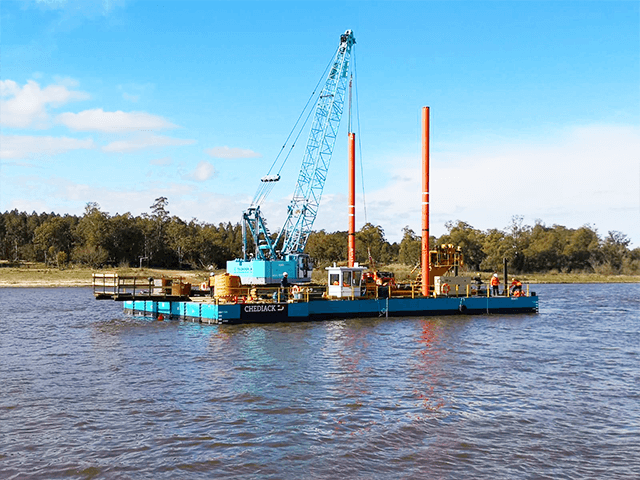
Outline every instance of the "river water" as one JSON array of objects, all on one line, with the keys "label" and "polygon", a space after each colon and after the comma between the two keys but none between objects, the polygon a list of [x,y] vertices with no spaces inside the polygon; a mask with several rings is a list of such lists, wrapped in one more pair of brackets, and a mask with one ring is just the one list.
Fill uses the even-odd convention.
[{"label": "river water", "polygon": [[0,479],[168,479],[255,478],[292,479],[521,479],[640,479],[640,284],[622,285],[536,285],[541,305],[539,314],[372,319],[272,325],[218,326],[126,316],[120,303],[94,300],[90,289],[0,289]]}]

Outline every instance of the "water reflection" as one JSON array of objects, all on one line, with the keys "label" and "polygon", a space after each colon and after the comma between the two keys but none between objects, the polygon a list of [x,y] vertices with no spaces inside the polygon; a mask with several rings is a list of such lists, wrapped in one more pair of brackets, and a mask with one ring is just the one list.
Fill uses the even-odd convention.
[{"label": "water reflection", "polygon": [[[324,384],[330,389],[335,400],[332,405],[330,419],[333,435],[353,435],[366,433],[376,421],[371,419],[368,413],[371,406],[367,404],[371,394],[371,388],[368,381],[373,373],[368,359],[370,343],[369,336],[371,331],[367,326],[363,326],[361,321],[350,322],[349,321],[327,322],[327,333],[324,350],[331,368],[326,374]],[[361,411],[362,407],[367,407],[365,411]]]},{"label": "water reflection", "polygon": [[413,393],[419,400],[418,404],[421,408],[412,416],[416,420],[424,420],[438,414],[446,404],[441,392],[442,384],[440,380],[442,369],[442,362],[446,360],[444,351],[439,342],[440,327],[437,320],[423,318],[420,322],[420,335],[417,341],[420,346],[416,352],[417,358],[415,367],[416,375],[415,386]]}]

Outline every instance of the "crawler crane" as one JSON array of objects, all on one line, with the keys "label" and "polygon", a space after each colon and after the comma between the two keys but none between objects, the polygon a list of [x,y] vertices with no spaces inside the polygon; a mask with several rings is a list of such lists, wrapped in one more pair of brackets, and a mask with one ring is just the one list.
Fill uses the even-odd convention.
[{"label": "crawler crane", "polygon": [[[280,178],[279,174],[265,176],[251,205],[243,214],[242,220],[243,236],[243,258],[227,261],[227,273],[241,277],[243,284],[265,285],[279,283],[285,271],[292,282],[310,282],[313,265],[304,251],[317,214],[345,103],[351,54],[355,39],[352,30],[347,30],[340,38],[339,45],[324,85],[316,103],[311,127],[297,181],[284,224],[275,240],[268,230],[260,206],[266,195]],[[250,234],[255,248],[250,252]]]}]

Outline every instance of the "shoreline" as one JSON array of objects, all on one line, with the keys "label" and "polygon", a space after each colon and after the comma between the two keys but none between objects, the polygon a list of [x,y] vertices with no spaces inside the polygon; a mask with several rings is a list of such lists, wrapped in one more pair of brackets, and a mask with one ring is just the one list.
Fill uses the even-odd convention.
[{"label": "shoreline", "polygon": [[[83,268],[61,269],[38,267],[8,267],[0,268],[0,288],[83,288],[92,286],[92,273],[99,273],[116,272],[121,275],[152,277],[181,278],[185,281],[197,285],[206,279],[209,275],[209,271],[195,271],[123,268],[103,270]],[[516,276],[525,284],[580,284],[603,283],[640,283],[640,275],[609,275],[590,273],[554,273],[524,274]],[[490,273],[482,271],[481,275],[484,282],[488,282]],[[473,272],[466,272],[462,275],[478,275]],[[406,281],[400,274],[398,277],[400,281]],[[223,273],[222,269],[215,274]],[[502,278],[500,283],[504,285]]]},{"label": "shoreline", "polygon": [[92,273],[117,273],[124,276],[133,276],[182,278],[187,282],[198,284],[208,276],[210,272],[202,271],[190,271],[168,270],[120,268],[108,269],[72,268],[66,269],[48,268],[39,265],[26,267],[6,267],[0,268],[0,288],[71,288],[92,287]]}]

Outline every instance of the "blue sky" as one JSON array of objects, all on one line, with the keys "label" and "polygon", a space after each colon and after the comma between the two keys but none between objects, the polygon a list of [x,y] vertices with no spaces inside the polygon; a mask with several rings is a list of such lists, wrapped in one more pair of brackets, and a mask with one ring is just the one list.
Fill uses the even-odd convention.
[{"label": "blue sky", "polygon": [[[289,133],[345,30],[353,29],[357,42],[354,50],[357,100],[354,117],[364,177],[358,180],[357,227],[368,221],[382,227],[390,241],[400,241],[404,225],[420,232],[420,108],[431,106],[431,234],[445,234],[445,222],[462,220],[479,229],[506,228],[518,214],[528,224],[563,225],[573,229],[588,224],[604,235],[610,230],[621,231],[640,247],[640,4],[634,1],[504,2],[282,2],[20,1],[2,0],[1,66],[0,211],[13,210],[81,214],[87,202],[97,202],[107,213],[144,213],[158,196],[168,197],[170,214],[213,223],[238,221]],[[343,119],[315,229],[347,230],[346,161],[347,121]],[[283,172],[283,178],[262,209],[273,230],[282,224],[297,175],[304,142],[299,142]]]}]

